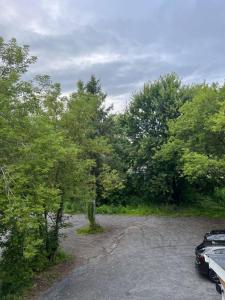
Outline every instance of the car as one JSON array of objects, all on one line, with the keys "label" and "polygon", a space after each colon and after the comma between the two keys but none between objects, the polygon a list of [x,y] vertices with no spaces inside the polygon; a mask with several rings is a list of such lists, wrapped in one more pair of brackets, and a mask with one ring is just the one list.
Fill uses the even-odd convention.
[{"label": "car", "polygon": [[195,252],[196,258],[195,263],[197,268],[201,274],[208,276],[211,281],[218,283],[218,278],[215,272],[209,268],[209,266],[205,259],[204,255],[207,254],[219,254],[222,250],[222,252],[225,251],[225,230],[212,230],[204,235],[204,238],[202,243],[195,248]]}]

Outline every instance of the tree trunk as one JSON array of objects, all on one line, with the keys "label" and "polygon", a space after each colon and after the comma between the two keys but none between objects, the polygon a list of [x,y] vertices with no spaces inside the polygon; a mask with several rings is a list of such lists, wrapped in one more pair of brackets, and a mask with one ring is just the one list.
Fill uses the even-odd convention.
[{"label": "tree trunk", "polygon": [[87,209],[89,224],[90,222],[90,227],[94,227],[96,226],[96,222],[95,217],[96,209],[95,200],[94,200],[90,202],[89,201]]}]

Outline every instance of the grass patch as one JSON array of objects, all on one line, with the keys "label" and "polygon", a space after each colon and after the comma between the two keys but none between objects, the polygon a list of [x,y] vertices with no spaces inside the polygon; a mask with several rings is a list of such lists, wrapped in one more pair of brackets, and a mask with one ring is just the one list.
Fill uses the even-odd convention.
[{"label": "grass patch", "polygon": [[98,224],[94,225],[96,226],[85,226],[78,229],[77,230],[76,232],[79,234],[83,235],[92,234],[103,233],[105,231],[103,227]]},{"label": "grass patch", "polygon": [[74,256],[67,253],[64,250],[60,249],[59,249],[56,254],[55,258],[52,264],[54,266],[55,266],[61,263],[68,263],[73,261],[74,260]]},{"label": "grass patch", "polygon": [[97,214],[116,214],[120,215],[143,216],[147,216],[151,215],[158,216],[171,216],[175,217],[184,216],[186,217],[201,216],[212,218],[225,218],[225,210],[214,207],[211,205],[204,205],[199,204],[198,206],[183,206],[167,205],[163,205],[157,206],[152,204],[150,205],[142,205],[134,207],[135,206],[115,206],[103,205],[97,208]]}]

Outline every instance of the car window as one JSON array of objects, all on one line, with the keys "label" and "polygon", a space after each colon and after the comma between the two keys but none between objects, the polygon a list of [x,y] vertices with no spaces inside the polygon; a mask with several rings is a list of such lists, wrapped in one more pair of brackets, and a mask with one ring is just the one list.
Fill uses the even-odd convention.
[{"label": "car window", "polygon": [[207,240],[210,241],[216,240],[219,241],[220,240],[224,240],[225,242],[225,234],[214,234],[216,235],[211,235],[207,237]]}]

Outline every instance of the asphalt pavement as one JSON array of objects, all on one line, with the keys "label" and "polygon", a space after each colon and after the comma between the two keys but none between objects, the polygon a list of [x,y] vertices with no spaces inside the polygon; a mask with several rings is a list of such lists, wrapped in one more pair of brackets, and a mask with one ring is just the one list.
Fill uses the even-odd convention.
[{"label": "asphalt pavement", "polygon": [[225,220],[210,220],[206,218],[170,217],[137,217],[115,216],[98,216],[98,222],[106,228],[106,232],[101,234],[84,236],[79,236],[75,233],[77,228],[85,224],[87,220],[82,216],[74,216],[70,218],[71,226],[65,230],[62,244],[66,251],[77,256],[80,265],[75,268],[71,274],[55,285],[41,296],[40,300],[143,300],[218,300],[222,297],[216,292],[215,285],[206,278],[199,275],[195,268],[194,259],[194,247],[201,242],[204,233],[212,229],[225,228]]}]

